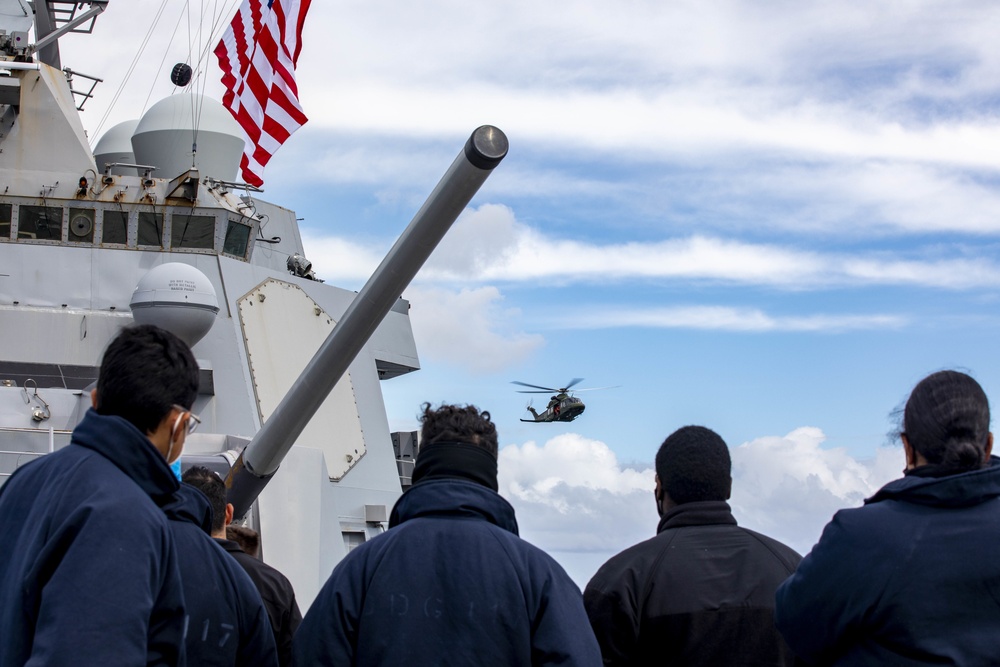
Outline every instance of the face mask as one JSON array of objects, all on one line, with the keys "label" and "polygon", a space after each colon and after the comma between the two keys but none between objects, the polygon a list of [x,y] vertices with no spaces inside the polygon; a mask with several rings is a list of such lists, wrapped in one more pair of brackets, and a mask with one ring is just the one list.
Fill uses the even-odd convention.
[{"label": "face mask", "polygon": [[170,468],[177,480],[181,481],[182,476],[181,463],[180,456],[174,462],[170,464]]}]

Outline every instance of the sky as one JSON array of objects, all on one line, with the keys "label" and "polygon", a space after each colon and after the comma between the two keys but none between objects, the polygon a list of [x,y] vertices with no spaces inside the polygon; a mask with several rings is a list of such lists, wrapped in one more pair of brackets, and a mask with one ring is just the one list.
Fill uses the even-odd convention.
[{"label": "sky", "polygon": [[[581,585],[613,553],[656,534],[652,463],[658,445],[677,427],[697,423],[715,429],[730,445],[734,473],[733,510],[739,522],[808,552],[834,511],[859,504],[904,467],[894,414],[921,377],[945,367],[969,371],[993,397],[999,389],[1000,207],[1000,6],[987,2],[602,2],[590,0],[401,3],[316,0],[306,21],[296,79],[308,123],[287,141],[265,170],[264,198],[297,211],[306,252],[320,278],[359,290],[478,125],[495,124],[510,138],[508,153],[407,291],[422,370],[382,384],[392,429],[413,430],[422,401],[471,403],[489,411],[499,430],[501,492],[517,510],[522,536],[552,553]],[[171,92],[169,69],[210,50],[237,2],[111,2],[94,33],[114,49],[96,49],[94,40],[72,35],[62,40],[64,66],[104,79],[82,116],[91,138]],[[511,381],[558,387],[580,376],[580,387],[616,387],[579,394],[588,407],[577,421],[564,424],[522,424],[528,398]],[[204,60],[192,85],[220,99],[217,63]],[[132,60],[157,15],[145,54]]]}]

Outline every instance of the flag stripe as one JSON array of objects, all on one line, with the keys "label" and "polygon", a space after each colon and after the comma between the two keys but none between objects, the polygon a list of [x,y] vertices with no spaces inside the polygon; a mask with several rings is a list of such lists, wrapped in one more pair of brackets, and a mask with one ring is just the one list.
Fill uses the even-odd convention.
[{"label": "flag stripe", "polygon": [[214,51],[219,61],[224,88],[223,104],[231,112],[244,133],[245,147],[241,163],[241,175],[246,182],[256,186],[263,185],[263,169],[274,153],[307,119],[298,99],[298,91],[295,79],[295,68],[301,48],[301,32],[311,0],[245,0]]}]

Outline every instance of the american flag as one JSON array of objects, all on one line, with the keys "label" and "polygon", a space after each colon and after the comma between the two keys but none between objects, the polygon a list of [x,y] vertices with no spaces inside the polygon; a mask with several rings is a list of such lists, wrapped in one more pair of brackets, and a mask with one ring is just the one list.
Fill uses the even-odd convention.
[{"label": "american flag", "polygon": [[214,51],[223,73],[222,80],[226,90],[222,100],[242,128],[246,144],[241,162],[242,178],[251,185],[262,186],[264,167],[283,142],[307,120],[299,103],[295,75],[295,67],[301,48],[301,31],[311,0],[245,0]]}]

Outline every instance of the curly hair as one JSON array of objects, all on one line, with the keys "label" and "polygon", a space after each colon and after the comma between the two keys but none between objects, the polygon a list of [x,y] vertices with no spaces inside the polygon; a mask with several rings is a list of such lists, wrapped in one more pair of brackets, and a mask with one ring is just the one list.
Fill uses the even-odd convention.
[{"label": "curly hair", "polygon": [[496,428],[490,417],[490,413],[471,405],[462,406],[445,404],[433,410],[430,403],[424,403],[422,407],[421,424],[421,447],[437,442],[456,441],[474,444],[491,453],[495,458],[498,454],[498,438]]}]

